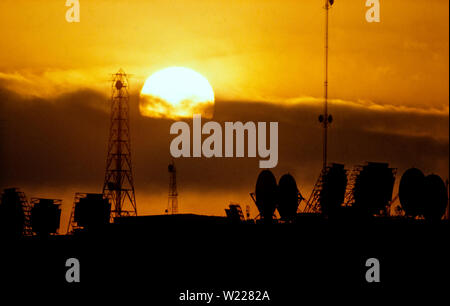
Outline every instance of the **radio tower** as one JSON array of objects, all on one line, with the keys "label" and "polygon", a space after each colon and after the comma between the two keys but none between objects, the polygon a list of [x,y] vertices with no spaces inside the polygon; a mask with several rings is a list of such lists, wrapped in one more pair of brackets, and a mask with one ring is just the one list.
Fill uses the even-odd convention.
[{"label": "radio tower", "polygon": [[172,161],[168,167],[168,172],[170,173],[169,186],[168,205],[168,209],[165,211],[169,214],[177,214],[178,212],[178,195],[176,185],[176,170],[175,165],[173,159]]},{"label": "radio tower", "polygon": [[332,121],[332,116],[328,114],[328,104],[327,106],[328,100],[328,17],[330,8],[333,4],[335,0],[325,0],[325,12],[326,10],[325,19],[325,67],[324,96],[324,113],[319,116],[319,122],[322,123],[324,129],[323,130],[323,171],[327,165],[327,132],[328,126]]},{"label": "radio tower", "polygon": [[328,135],[327,133],[328,129],[328,125],[332,123],[333,118],[328,112],[328,28],[329,10],[333,4],[335,0],[325,0],[325,44],[324,49],[325,53],[324,74],[324,105],[323,114],[319,115],[319,121],[323,127],[323,163],[321,173],[316,183],[303,211],[308,213],[311,212],[317,212],[319,208],[318,200],[322,187],[323,181],[323,177],[329,169],[327,166],[327,147]]},{"label": "radio tower", "polygon": [[129,105],[128,82],[127,74],[121,69],[115,74],[113,74],[111,104],[111,118],[105,179],[103,187],[103,194],[111,200],[112,204],[111,218],[134,215],[137,215],[134,185],[133,181],[131,157],[131,149],[129,127]]}]

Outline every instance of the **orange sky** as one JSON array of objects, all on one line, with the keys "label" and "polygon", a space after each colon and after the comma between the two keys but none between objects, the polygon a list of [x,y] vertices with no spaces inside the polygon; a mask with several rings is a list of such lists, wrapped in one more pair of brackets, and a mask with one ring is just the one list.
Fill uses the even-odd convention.
[{"label": "orange sky", "polygon": [[[146,77],[156,70],[169,66],[186,66],[198,71],[210,81],[218,98],[227,99],[282,101],[300,97],[321,97],[323,72],[323,30],[324,13],[322,1],[315,0],[303,1],[242,0],[222,1],[217,0],[173,1],[123,1],[111,0],[81,1],[81,23],[69,23],[65,21],[65,0],[36,1],[2,0],[0,4],[0,21],[3,31],[0,55],[0,79],[12,79],[11,86],[18,91],[41,95],[83,87],[104,88],[109,73],[115,72],[119,65],[134,76],[139,90]],[[330,97],[353,101],[363,101],[384,105],[399,105],[448,112],[449,51],[448,34],[448,1],[399,0],[381,2],[381,23],[367,23],[365,19],[366,8],[363,0],[343,1],[337,0],[330,13]]]},{"label": "orange sky", "polygon": [[[30,103],[58,103],[80,90],[93,89],[106,96],[110,94],[110,75],[121,67],[131,75],[131,89],[134,98],[149,75],[168,66],[185,66],[199,72],[210,81],[218,101],[233,102],[270,102],[276,105],[299,106],[295,104],[321,105],[323,92],[324,19],[323,0],[80,0],[81,23],[67,23],[65,0],[1,0],[0,5],[0,24],[3,31],[0,52],[0,85],[21,95],[43,97]],[[381,23],[367,23],[365,19],[365,0],[336,0],[330,12],[329,94],[332,114],[356,118],[351,124],[344,120],[336,120],[330,133],[330,150],[336,149],[335,159],[348,158],[349,167],[367,158],[388,160],[391,156],[400,162],[409,141],[415,142],[402,170],[410,165],[410,159],[431,172],[438,170],[448,177],[448,158],[438,155],[446,151],[437,145],[422,158],[419,153],[424,137],[448,146],[449,80],[449,3],[445,0],[401,0],[381,1]],[[289,171],[303,176],[299,183],[308,196],[321,162],[306,157],[320,155],[320,127],[316,121],[307,123],[315,127],[307,130],[297,118],[290,118],[283,124],[300,123],[299,135],[316,137],[318,142],[308,148],[303,147],[282,158],[278,174]],[[184,211],[224,214],[223,209],[229,200],[238,200],[244,205],[249,204],[248,190],[252,188],[258,169],[254,168],[255,173],[233,173],[227,175],[249,175],[251,182],[243,187],[245,193],[230,186],[231,193],[221,192],[221,199],[215,200],[217,194],[212,191],[207,200],[209,206],[198,207],[198,194],[186,187],[189,182],[190,161],[180,160],[181,202]],[[157,213],[166,203],[167,174],[165,166],[160,169],[155,164],[166,163],[168,131],[161,130],[160,149],[136,150],[137,173],[143,177],[157,168],[165,191],[154,196],[151,206],[139,207],[142,213]],[[107,127],[85,121],[86,127],[92,124],[98,134],[90,145],[98,144],[94,151],[85,153],[97,175],[95,184],[101,186],[106,154]],[[44,178],[45,186],[35,187],[17,179],[17,184],[28,188],[25,192],[64,198],[64,222],[60,229],[64,233],[76,184],[63,189],[55,183],[52,188]],[[156,122],[135,114],[134,121],[139,126],[131,132],[135,138],[145,139]],[[28,170],[40,163],[31,158],[25,162],[12,146],[9,156],[28,173],[22,177],[33,177],[39,170]],[[25,135],[39,129],[31,113],[22,122]],[[69,153],[59,154],[67,159],[60,162],[65,166],[84,161],[73,142],[71,149],[79,160],[68,159]],[[137,193],[138,201],[145,202],[147,185],[136,179],[139,189]],[[378,140],[370,140],[376,148],[389,147],[386,151],[373,149],[366,141],[366,136],[382,135]],[[280,151],[298,146],[286,136],[285,142],[280,142]],[[106,102],[93,95],[95,109],[105,109]],[[13,136],[10,143],[22,142],[28,150],[28,139]],[[352,143],[356,134],[363,130],[368,133],[357,136],[367,147]],[[40,159],[49,158],[45,146],[35,149],[41,152]],[[289,118],[289,111],[282,109],[279,121]],[[314,175],[304,174],[304,165],[312,166]],[[56,135],[62,147],[71,139]],[[86,138],[76,128],[70,137]],[[27,99],[13,98],[10,103],[29,103]],[[234,120],[245,110],[229,111]],[[247,104],[244,119],[251,118],[252,110]],[[316,120],[316,109],[308,108],[308,115]],[[373,122],[368,115],[360,123],[359,115],[373,113]],[[403,144],[396,140],[398,135],[409,137]],[[294,114],[300,116],[307,112],[296,108]],[[218,170],[211,165],[211,177]],[[233,167],[220,167],[224,173]],[[416,118],[416,122],[408,123],[408,118]],[[61,126],[72,122],[68,117]],[[78,113],[68,109],[64,114]],[[230,119],[222,114],[221,120]]]}]

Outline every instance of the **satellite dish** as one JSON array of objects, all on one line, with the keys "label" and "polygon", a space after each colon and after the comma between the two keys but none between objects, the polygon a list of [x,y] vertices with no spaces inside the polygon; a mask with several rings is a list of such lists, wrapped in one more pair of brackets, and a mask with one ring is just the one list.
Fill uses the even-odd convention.
[{"label": "satellite dish", "polygon": [[34,202],[34,206],[31,210],[31,223],[33,231],[40,236],[47,236],[51,233],[56,233],[60,225],[61,207],[60,200],[46,199],[32,199],[32,202]]},{"label": "satellite dish", "polygon": [[354,206],[357,209],[363,214],[368,215],[375,215],[384,212],[392,199],[392,195],[395,178],[395,175],[392,168],[389,168],[387,163],[370,162],[365,166],[363,167],[361,171],[357,176],[355,183],[353,194],[355,199]]},{"label": "satellite dish", "polygon": [[277,190],[277,185],[275,177],[270,170],[263,170],[259,175],[257,179],[255,190],[256,204],[261,216],[265,221],[269,222],[271,221],[276,208]]},{"label": "satellite dish", "polygon": [[278,186],[279,198],[277,209],[282,219],[293,219],[296,215],[299,203],[299,193],[296,182],[293,176],[289,174],[285,174],[280,178]]},{"label": "satellite dish", "polygon": [[102,194],[86,194],[86,196],[79,199],[79,201],[75,203],[74,220],[80,226],[85,227],[83,228],[99,227],[109,223],[110,216],[111,212],[111,205],[109,202],[108,198],[104,198]]},{"label": "satellite dish", "polygon": [[422,171],[416,168],[410,168],[404,172],[400,181],[399,188],[399,198],[401,206],[407,215],[414,217],[418,215],[422,215],[424,212],[424,186],[425,176]]},{"label": "satellite dish", "polygon": [[424,184],[424,189],[426,197],[425,205],[424,210],[424,216],[426,220],[434,221],[438,221],[441,219],[445,212],[448,200],[446,187],[444,182],[438,175],[432,174],[425,177]]}]

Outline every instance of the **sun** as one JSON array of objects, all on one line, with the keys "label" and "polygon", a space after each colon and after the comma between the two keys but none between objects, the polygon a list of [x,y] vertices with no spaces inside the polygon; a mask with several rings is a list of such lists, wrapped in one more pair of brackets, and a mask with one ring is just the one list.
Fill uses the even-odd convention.
[{"label": "sun", "polygon": [[147,78],[141,91],[139,106],[141,114],[145,116],[160,118],[168,118],[175,119],[191,117],[195,114],[200,114],[206,118],[212,118],[214,105],[214,93],[210,84],[206,78],[199,73],[191,69],[183,67],[170,67],[158,71]]}]

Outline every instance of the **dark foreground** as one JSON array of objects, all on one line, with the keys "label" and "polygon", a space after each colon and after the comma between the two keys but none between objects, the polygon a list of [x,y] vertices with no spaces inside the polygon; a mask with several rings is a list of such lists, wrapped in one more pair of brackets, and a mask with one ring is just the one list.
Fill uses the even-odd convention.
[{"label": "dark foreground", "polygon": [[[357,292],[363,293],[370,299],[396,296],[400,299],[421,295],[428,299],[436,297],[447,299],[449,286],[449,223],[429,224],[400,221],[334,222],[311,220],[297,224],[260,225],[242,224],[173,224],[151,223],[111,228],[106,232],[81,236],[56,236],[44,241],[36,239],[26,239],[16,242],[5,242],[1,250],[1,279],[4,284],[2,289],[19,288],[25,292],[32,288],[42,289],[51,296],[52,292],[63,292],[68,294],[89,292],[101,298],[130,298],[143,297],[148,305],[193,304],[179,300],[181,292],[212,292],[218,297],[225,290],[267,291],[271,301],[236,301],[231,304],[254,304],[298,305],[307,300],[345,302],[355,298]],[[65,277],[67,268],[65,264],[68,258],[77,258],[80,263],[80,283],[67,283]],[[368,267],[364,265],[368,258],[377,258],[380,263],[380,283],[367,283],[365,276]],[[223,299],[213,298],[212,304],[224,304]],[[207,304],[203,301],[196,304]]]}]

